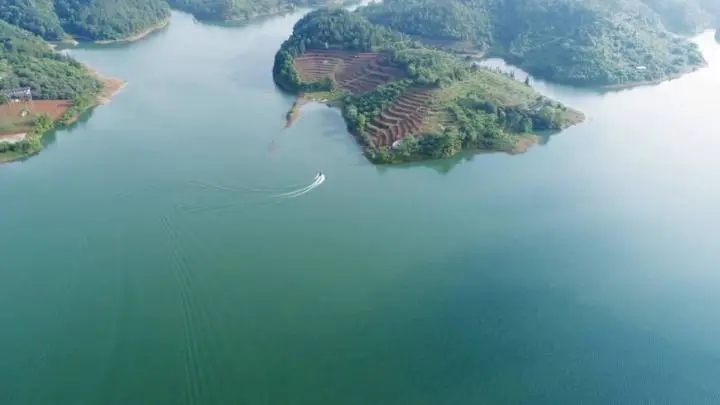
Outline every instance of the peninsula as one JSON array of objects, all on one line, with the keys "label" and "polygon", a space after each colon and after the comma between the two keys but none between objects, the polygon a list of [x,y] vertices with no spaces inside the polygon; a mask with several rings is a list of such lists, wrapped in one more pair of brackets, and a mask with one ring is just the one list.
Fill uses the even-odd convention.
[{"label": "peninsula", "polygon": [[561,130],[582,121],[585,115],[538,94],[529,86],[503,74],[480,67],[448,52],[428,48],[399,32],[372,23],[359,12],[350,12],[340,9],[321,9],[308,14],[295,24],[292,36],[284,42],[276,55],[273,71],[275,82],[284,89],[306,97],[327,99],[341,106],[348,128],[360,141],[368,158],[375,163],[394,163],[407,161],[450,157],[464,150],[484,150],[514,153],[523,151],[538,139],[532,132]]},{"label": "peninsula", "polygon": [[19,159],[39,152],[42,148],[42,136],[56,125],[67,125],[76,120],[83,111],[105,101],[115,91],[123,84],[120,80],[102,77],[78,62],[53,51],[42,39],[31,33],[0,20],[0,75],[2,79],[0,86],[0,163]]},{"label": "peninsula", "polygon": [[[499,57],[526,70],[536,77],[563,84],[597,87],[623,87],[657,82],[672,78],[704,66],[705,62],[697,46],[685,38],[668,31],[659,15],[643,1],[652,2],[659,8],[660,0],[527,0],[523,1],[457,0],[386,0],[380,4],[373,4],[360,11],[371,22],[414,36],[429,46],[482,56]],[[689,7],[683,2],[682,9]]]}]

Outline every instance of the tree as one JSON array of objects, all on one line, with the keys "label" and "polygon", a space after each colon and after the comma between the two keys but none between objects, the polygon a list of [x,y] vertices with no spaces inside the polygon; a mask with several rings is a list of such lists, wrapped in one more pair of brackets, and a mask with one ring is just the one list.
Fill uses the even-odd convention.
[{"label": "tree", "polygon": [[0,105],[3,105],[9,102],[10,100],[9,96],[4,92],[0,92]]}]

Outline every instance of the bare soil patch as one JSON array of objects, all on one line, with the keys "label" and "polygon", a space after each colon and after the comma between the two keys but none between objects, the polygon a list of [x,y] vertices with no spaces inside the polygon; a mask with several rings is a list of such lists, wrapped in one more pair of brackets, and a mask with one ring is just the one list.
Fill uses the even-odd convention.
[{"label": "bare soil patch", "polygon": [[371,52],[355,53],[333,50],[307,52],[294,58],[294,66],[301,80],[308,82],[314,82],[326,78],[330,78],[341,88],[355,94],[359,94],[371,91],[379,86],[404,77],[404,72],[400,69],[390,66],[381,65],[380,60],[384,55]]},{"label": "bare soil patch", "polygon": [[34,100],[36,101],[7,103],[0,107],[0,134],[14,134],[30,131],[35,118],[44,114],[49,115],[54,121],[63,115],[71,105],[71,102],[66,100]]}]

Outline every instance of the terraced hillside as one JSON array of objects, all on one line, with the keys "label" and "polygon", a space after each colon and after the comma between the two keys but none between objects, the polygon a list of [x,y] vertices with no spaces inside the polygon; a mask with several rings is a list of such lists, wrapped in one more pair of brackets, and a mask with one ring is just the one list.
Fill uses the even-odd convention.
[{"label": "terraced hillside", "polygon": [[378,149],[391,146],[396,142],[403,140],[406,136],[421,133],[428,122],[437,117],[438,111],[433,100],[432,89],[412,89],[400,96],[388,107],[375,116],[365,129],[373,147]]},{"label": "terraced hillside", "polygon": [[534,138],[531,132],[563,129],[584,119],[582,114],[541,96],[529,87],[511,78],[474,65],[448,52],[428,49],[395,32],[373,25],[358,14],[339,10],[320,10],[309,14],[297,23],[291,36],[277,53],[273,70],[276,83],[285,89],[309,97],[318,92],[321,98],[331,98],[340,103],[349,130],[362,142],[367,157],[377,163],[391,163],[412,160],[449,157],[465,149],[480,149],[514,152]]},{"label": "terraced hillside", "polygon": [[316,51],[304,53],[294,59],[294,67],[303,82],[315,82],[329,77],[337,87],[356,94],[371,91],[379,86],[406,77],[405,72],[397,67],[382,64],[387,55],[376,52],[364,52],[356,53],[334,50],[336,51]]}]

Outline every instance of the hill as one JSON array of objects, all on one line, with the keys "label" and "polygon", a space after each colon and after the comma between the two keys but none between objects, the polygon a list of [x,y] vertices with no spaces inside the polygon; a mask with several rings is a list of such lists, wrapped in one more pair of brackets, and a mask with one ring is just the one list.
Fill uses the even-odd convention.
[{"label": "hill", "polygon": [[351,3],[353,1],[343,0],[168,0],[171,7],[193,14],[198,20],[215,21],[246,21],[258,17],[281,13],[291,11],[298,7],[313,7],[330,5],[335,4]]},{"label": "hill", "polygon": [[29,31],[47,40],[56,41],[71,38],[86,41],[96,41],[117,40],[130,37],[152,28],[170,16],[169,4],[162,0],[5,0],[0,12],[0,19]]},{"label": "hill", "polygon": [[466,50],[470,48],[488,55],[501,57],[523,68],[535,76],[562,83],[587,86],[613,86],[660,81],[696,69],[705,63],[697,47],[689,41],[668,31],[657,14],[645,4],[634,0],[387,0],[381,4],[376,4],[363,8],[361,13],[372,22],[418,37],[430,45]]},{"label": "hill", "polygon": [[[28,32],[0,20],[0,97],[0,133],[30,132],[30,136],[18,143],[0,142],[0,162],[38,151],[41,147],[40,139],[43,133],[53,126],[53,120],[68,122],[84,109],[91,106],[102,89],[102,83],[90,73],[78,62],[52,51],[42,39]],[[6,90],[20,87],[30,87],[34,101],[30,103],[11,102]]]},{"label": "hill", "polygon": [[536,139],[531,132],[563,129],[584,119],[582,114],[538,94],[528,86],[502,74],[478,67],[448,52],[426,48],[400,33],[372,23],[358,13],[324,9],[310,13],[299,21],[276,55],[273,73],[276,83],[288,91],[299,93],[315,93],[317,97],[332,99],[340,105],[349,129],[364,146],[366,156],[376,163],[391,163],[413,160],[450,157],[463,150],[522,151]]},{"label": "hill", "polygon": [[658,15],[667,29],[680,34],[692,35],[713,27],[720,22],[720,2],[713,0],[640,0]]},{"label": "hill", "polygon": [[666,28],[673,32],[686,35],[692,35],[712,26],[714,18],[713,13],[699,3],[693,0],[642,0],[650,9],[656,13]]}]

